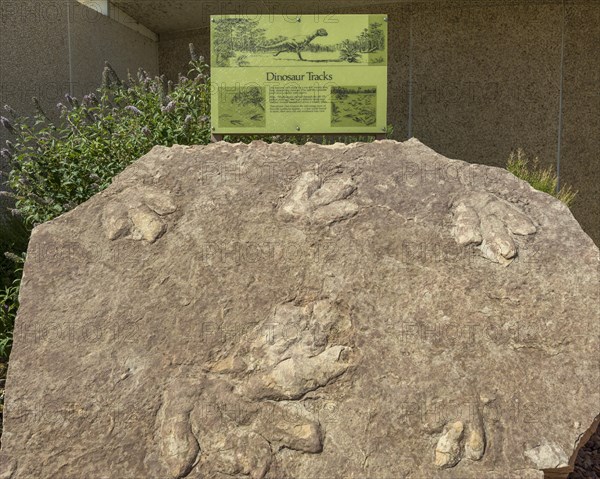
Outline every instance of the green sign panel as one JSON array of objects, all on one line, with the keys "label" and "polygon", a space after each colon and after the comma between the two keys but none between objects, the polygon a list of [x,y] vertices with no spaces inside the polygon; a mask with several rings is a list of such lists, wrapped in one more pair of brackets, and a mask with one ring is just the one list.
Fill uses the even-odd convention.
[{"label": "green sign panel", "polygon": [[212,119],[214,132],[219,134],[246,133],[385,133],[387,118],[387,15],[327,15],[280,16],[268,15],[258,18],[228,15],[211,17],[211,49]]}]

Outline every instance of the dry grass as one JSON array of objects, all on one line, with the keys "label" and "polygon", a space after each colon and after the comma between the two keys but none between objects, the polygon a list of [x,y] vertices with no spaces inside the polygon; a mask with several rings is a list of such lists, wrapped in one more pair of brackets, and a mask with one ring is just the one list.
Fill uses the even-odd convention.
[{"label": "dry grass", "polygon": [[523,149],[519,148],[511,153],[507,163],[507,169],[517,177],[526,181],[535,189],[549,194],[555,197],[561,201],[567,206],[571,206],[578,192],[573,190],[571,186],[563,186],[558,190],[558,178],[553,167],[544,168],[536,156],[533,160],[529,159]]}]

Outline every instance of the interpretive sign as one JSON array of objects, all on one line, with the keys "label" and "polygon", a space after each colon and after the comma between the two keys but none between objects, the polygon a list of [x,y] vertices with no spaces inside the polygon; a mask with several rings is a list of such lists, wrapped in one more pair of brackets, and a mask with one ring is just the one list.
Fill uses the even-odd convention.
[{"label": "interpretive sign", "polygon": [[386,131],[387,87],[387,15],[266,15],[261,18],[229,15],[211,17],[211,67],[213,132],[221,134],[267,133],[271,134],[286,133],[381,133]]}]

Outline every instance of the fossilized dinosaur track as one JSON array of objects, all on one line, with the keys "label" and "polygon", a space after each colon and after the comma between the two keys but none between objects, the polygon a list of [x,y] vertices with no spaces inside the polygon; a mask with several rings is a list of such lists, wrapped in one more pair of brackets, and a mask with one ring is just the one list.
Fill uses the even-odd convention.
[{"label": "fossilized dinosaur track", "polygon": [[[119,198],[108,205],[103,214],[102,223],[105,234],[111,241],[121,238],[128,238],[136,240],[144,240],[152,244],[166,232],[167,226],[164,217],[175,212],[177,207],[169,195],[149,187],[140,187],[124,191]],[[142,198],[131,203],[127,202],[130,197]]]},{"label": "fossilized dinosaur track", "polygon": [[159,426],[160,453],[171,479],[179,479],[187,476],[197,462],[200,451],[200,445],[192,430],[192,425],[190,421],[190,415],[193,408],[190,398],[181,392],[180,388],[167,390],[163,398],[163,404],[158,414]]},{"label": "fossilized dinosaur track", "polygon": [[[285,303],[277,306],[272,315],[243,337],[236,348],[217,360],[200,379],[173,382],[164,396],[163,405],[158,416],[160,423],[160,449],[164,464],[171,479],[177,479],[188,474],[196,464],[204,472],[219,472],[230,475],[240,474],[259,479],[265,476],[276,453],[283,448],[309,453],[320,453],[323,447],[323,434],[319,420],[298,401],[306,393],[328,384],[344,373],[351,364],[344,354],[351,355],[352,345],[338,344],[344,341],[351,344],[352,326],[348,314],[334,302],[326,299],[303,304]],[[202,391],[194,388],[194,383],[205,384]]]},{"label": "fossilized dinosaur track", "polygon": [[[283,448],[309,453],[317,453],[322,451],[322,434],[319,420],[300,406],[285,402],[252,402],[234,392],[227,392],[227,388],[218,388],[210,393],[192,395],[185,401],[178,399],[166,399],[158,418],[160,423],[159,429],[160,453],[170,479],[179,479],[187,476],[197,464],[202,472],[212,473],[219,472],[231,475],[241,474],[260,479],[266,474],[275,454]],[[170,392],[172,397],[181,392],[179,387]],[[187,381],[188,392],[193,390]],[[202,377],[204,384],[211,381]]]},{"label": "fossilized dinosaur track", "polygon": [[440,468],[450,468],[456,466],[461,460],[466,459],[474,461],[478,461],[483,457],[486,446],[486,440],[482,417],[478,411],[474,416],[467,419],[463,418],[445,424],[436,445],[434,461],[435,465]]},{"label": "fossilized dinosaur track", "polygon": [[471,244],[478,245],[484,256],[490,260],[507,266],[518,254],[518,248],[512,235],[526,236],[536,233],[536,227],[531,219],[510,203],[490,193],[475,192],[461,197],[453,203],[453,219],[454,225],[452,233],[457,243],[464,246]]},{"label": "fossilized dinosaur track", "polygon": [[313,223],[327,225],[337,221],[352,217],[358,212],[358,205],[353,201],[348,199],[357,188],[350,176],[342,175],[331,178],[324,181],[313,172],[308,171],[301,174],[294,184],[291,191],[281,206],[279,213],[281,217],[287,220],[296,220],[303,219]]},{"label": "fossilized dinosaur track", "polygon": [[349,345],[329,342],[335,334],[341,338],[350,334],[351,326],[349,318],[339,310],[338,306],[328,300],[322,300],[303,305],[283,304],[276,307],[272,317],[260,324],[248,334],[243,346],[233,352],[229,358],[224,359],[225,363],[239,364],[245,362],[239,381],[238,388],[241,394],[256,399],[298,399],[308,392],[328,384],[347,370],[351,363],[345,357],[352,349]]}]

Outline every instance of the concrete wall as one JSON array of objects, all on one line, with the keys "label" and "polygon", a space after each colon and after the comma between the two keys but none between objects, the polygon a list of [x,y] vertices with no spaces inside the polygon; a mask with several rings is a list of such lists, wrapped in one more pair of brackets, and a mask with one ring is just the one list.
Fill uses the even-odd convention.
[{"label": "concrete wall", "polygon": [[158,74],[158,43],[109,17],[99,14],[76,2],[73,5],[73,12],[70,25],[72,49],[71,56],[71,67],[73,82],[73,91],[76,96],[80,96],[97,88],[100,84],[105,60],[109,61],[121,78],[126,78],[128,70],[134,75],[140,67],[152,74]]},{"label": "concrete wall", "polygon": [[209,62],[210,52],[210,33],[208,28],[196,30],[161,34],[159,45],[159,66],[161,74],[165,74],[167,78],[173,81],[177,81],[179,73],[186,74],[189,69],[190,54],[189,51],[189,42],[195,45],[197,53],[205,57],[207,63]]},{"label": "concrete wall", "polygon": [[[380,2],[348,8],[339,5],[343,2],[325,5],[301,4],[298,13],[389,13],[390,22],[388,116],[395,129],[395,137],[400,140],[414,136],[446,156],[496,166],[504,166],[511,150],[520,147],[539,157],[544,165],[560,166],[561,181],[572,185],[581,192],[572,211],[587,233],[600,245],[599,108],[599,86],[600,2],[593,0],[564,0],[536,0],[443,0],[432,2],[417,0],[391,3]],[[175,81],[178,73],[187,71],[187,43],[194,42],[199,53],[209,57],[208,15],[227,13],[219,4],[204,8],[204,24],[196,30],[161,34],[159,51],[161,72]],[[231,14],[239,10],[235,3],[229,2]],[[281,2],[280,12],[289,12],[289,6]],[[561,77],[564,79],[561,104]]]},{"label": "concrete wall", "polygon": [[413,95],[412,135],[449,157],[498,166],[504,166],[511,150],[520,146],[540,157],[544,163],[554,164],[556,160],[558,129],[561,29],[561,5],[546,2],[542,4],[531,2],[513,2],[465,7],[423,5],[413,10],[412,21]]},{"label": "concrete wall", "polygon": [[[69,91],[69,37],[67,25],[68,7],[67,2],[42,2],[34,0],[0,0],[0,29],[2,33],[2,40],[0,44],[0,105],[9,104],[20,113],[27,114],[33,111],[31,98],[36,95],[44,106],[53,108],[64,93]],[[0,135],[5,135],[5,131],[0,131]],[[1,112],[6,116],[6,111]]]},{"label": "concrete wall", "polygon": [[21,113],[26,114],[32,113],[31,96],[37,96],[45,107],[54,112],[58,103],[68,91],[78,96],[99,87],[105,59],[109,60],[120,75],[125,76],[129,68],[135,72],[139,66],[153,73],[158,73],[158,47],[157,43],[121,24],[73,0],[0,0],[0,25],[3,40],[0,44],[0,101],[3,105],[7,103]]},{"label": "concrete wall", "polygon": [[[0,0],[0,115],[7,116],[3,106],[7,103],[21,115],[31,115],[34,111],[32,97],[38,97],[43,107],[50,116],[57,116],[57,104],[67,92],[79,97],[96,89],[100,84],[105,60],[109,60],[118,73],[124,77],[130,68],[134,73],[140,66],[154,74],[158,73],[158,43],[122,24],[72,0]],[[0,127],[0,145],[4,147],[4,141],[10,137],[4,129]],[[5,213],[6,201],[0,201],[0,227]],[[6,165],[0,162],[0,170],[7,170]],[[0,189],[4,189],[4,177],[0,182]]]},{"label": "concrete wall", "polygon": [[561,181],[575,186],[580,192],[572,208],[575,216],[597,244],[600,244],[600,2],[572,1],[566,6],[563,105],[563,118],[560,169]]}]

